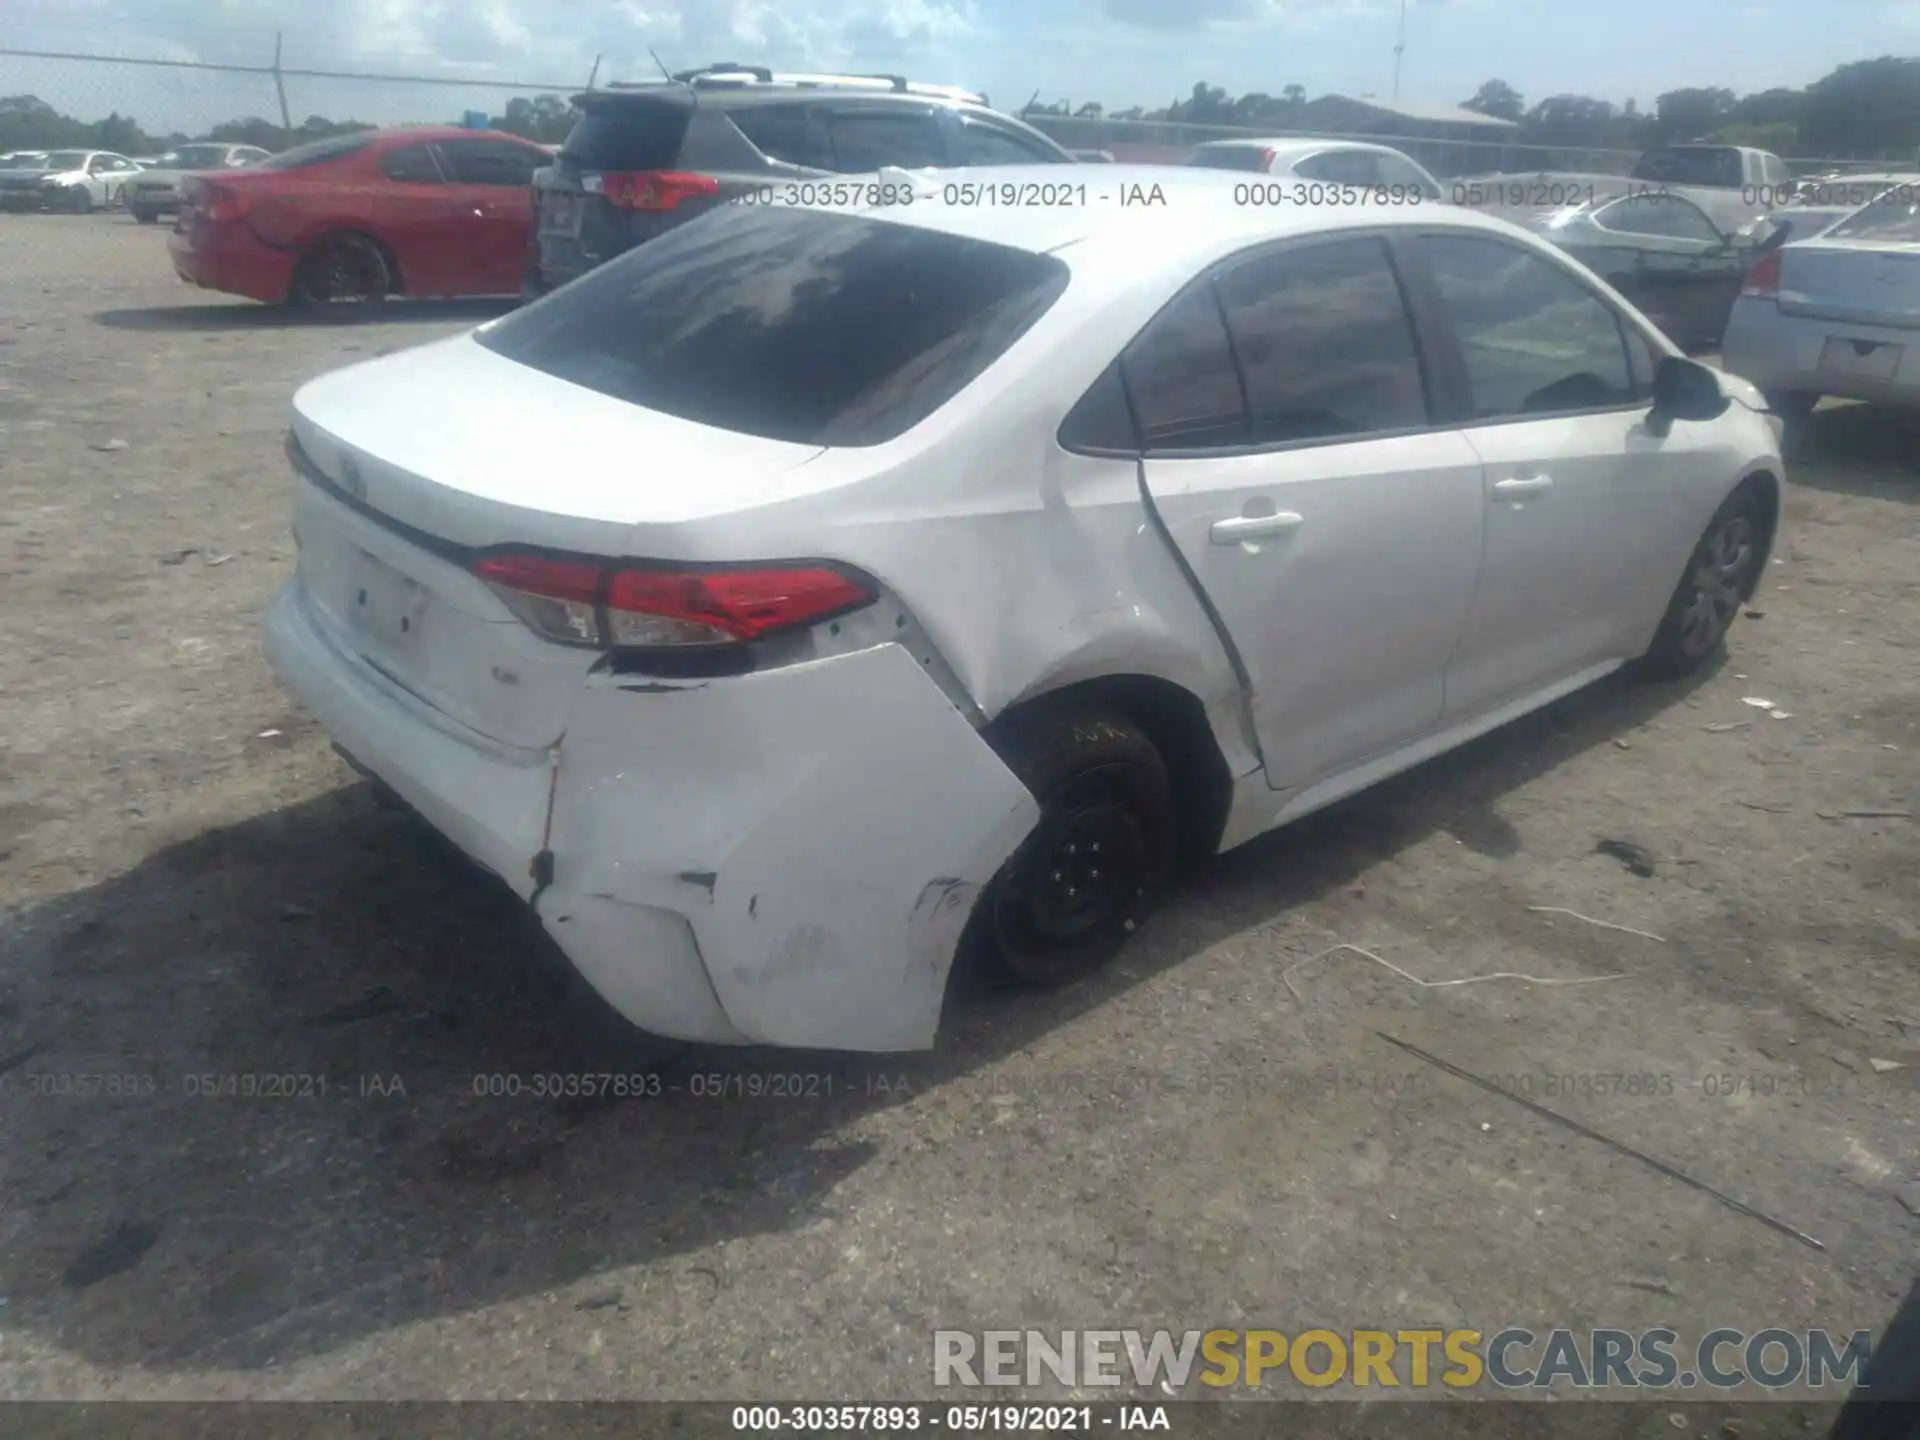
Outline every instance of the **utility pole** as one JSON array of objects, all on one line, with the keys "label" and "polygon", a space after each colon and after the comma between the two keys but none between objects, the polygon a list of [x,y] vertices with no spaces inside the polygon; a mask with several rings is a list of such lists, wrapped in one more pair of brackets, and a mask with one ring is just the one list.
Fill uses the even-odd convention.
[{"label": "utility pole", "polygon": [[293,132],[281,68],[282,48],[282,33],[276,30],[276,40],[273,65],[273,74],[283,125],[283,145],[289,147],[293,144]]},{"label": "utility pole", "polygon": [[1397,36],[1393,52],[1394,58],[1393,97],[1396,102],[1400,99],[1402,61],[1405,48],[1407,8],[1408,0],[1401,0],[1399,14]]}]

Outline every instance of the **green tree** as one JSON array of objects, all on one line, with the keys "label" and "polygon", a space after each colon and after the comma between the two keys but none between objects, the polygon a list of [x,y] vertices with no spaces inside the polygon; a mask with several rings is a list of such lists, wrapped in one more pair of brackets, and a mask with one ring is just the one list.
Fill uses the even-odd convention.
[{"label": "green tree", "polygon": [[1483,83],[1472,97],[1462,103],[1463,107],[1491,117],[1517,122],[1523,119],[1525,107],[1522,95],[1503,79],[1493,79]]},{"label": "green tree", "polygon": [[1704,136],[1733,119],[1737,97],[1732,91],[1722,88],[1686,88],[1661,94],[1656,101],[1658,131],[1663,139],[1681,143]]},{"label": "green tree", "polygon": [[1920,155],[1920,58],[1883,57],[1843,65],[1808,87],[1798,130],[1803,147],[1819,155],[1856,158],[1884,158],[1910,162]]}]

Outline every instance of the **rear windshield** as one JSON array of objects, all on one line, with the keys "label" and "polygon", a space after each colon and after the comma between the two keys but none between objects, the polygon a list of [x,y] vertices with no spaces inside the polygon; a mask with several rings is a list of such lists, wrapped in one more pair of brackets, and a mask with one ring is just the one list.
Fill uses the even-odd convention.
[{"label": "rear windshield", "polygon": [[823,446],[873,446],[900,435],[958,394],[1027,331],[1065,289],[1069,272],[1059,259],[913,226],[838,214],[726,207],[671,231],[476,333],[478,342],[502,356],[609,396],[706,425],[766,438]]},{"label": "rear windshield", "polygon": [[278,171],[299,169],[331,161],[363,149],[371,139],[371,132],[357,132],[328,138],[291,149],[269,157],[250,169]]},{"label": "rear windshield", "polygon": [[1262,148],[1242,146],[1224,146],[1217,148],[1203,147],[1192,152],[1183,163],[1188,166],[1239,171],[1263,172],[1266,167],[1266,154]]},{"label": "rear windshield", "polygon": [[203,169],[216,168],[224,166],[227,152],[223,146],[200,146],[196,147],[186,147],[163,156],[158,163],[160,167],[183,169]]},{"label": "rear windshield", "polygon": [[574,126],[563,144],[560,158],[582,170],[639,170],[671,168],[674,163],[691,113],[687,107],[668,104],[631,102],[591,106]]},{"label": "rear windshield", "polygon": [[1891,190],[1880,199],[1853,214],[1825,233],[1825,239],[1877,240],[1906,243],[1920,243],[1920,198],[1916,197],[1915,185],[1904,185]]},{"label": "rear windshield", "polygon": [[1633,171],[1632,178],[1661,181],[1668,184],[1713,187],[1740,187],[1744,178],[1740,152],[1734,148],[1700,147],[1649,151],[1643,155]]}]

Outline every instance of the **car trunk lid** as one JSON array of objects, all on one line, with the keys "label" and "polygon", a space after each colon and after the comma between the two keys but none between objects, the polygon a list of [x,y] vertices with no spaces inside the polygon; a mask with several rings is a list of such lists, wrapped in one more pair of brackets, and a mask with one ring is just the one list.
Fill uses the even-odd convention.
[{"label": "car trunk lid", "polygon": [[655,546],[684,522],[758,504],[780,493],[783,474],[821,453],[816,447],[735,434],[627,404],[519,365],[460,337],[326,375],[298,391],[288,446],[301,479],[295,515],[300,579],[312,612],[335,644],[453,722],[489,740],[522,747],[553,744],[564,729],[571,699],[603,651],[544,641],[472,569],[481,554],[501,546],[616,558],[627,556],[635,525],[646,524]]},{"label": "car trunk lid", "polygon": [[1880,326],[1920,327],[1920,244],[1871,241],[1822,240],[1791,245],[1783,249],[1779,305],[1784,314]]}]

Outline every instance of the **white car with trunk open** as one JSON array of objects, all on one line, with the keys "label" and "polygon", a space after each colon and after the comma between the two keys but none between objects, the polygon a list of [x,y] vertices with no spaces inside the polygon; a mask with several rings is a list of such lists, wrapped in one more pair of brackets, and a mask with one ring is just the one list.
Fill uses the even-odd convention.
[{"label": "white car with trunk open", "polygon": [[[1682,358],[1622,299],[1547,243],[1459,207],[1234,205],[1232,174],[1111,166],[1070,205],[998,210],[946,203],[938,176],[882,172],[873,209],[723,207],[472,333],[337,371],[299,390],[290,435],[298,564],[264,625],[271,663],[345,754],[519,894],[591,984],[641,1028],[683,1039],[889,1052],[932,1045],[955,955],[973,952],[1022,983],[1064,983],[1110,958],[1167,887],[1176,855],[1225,851],[1639,660],[1665,674],[1707,663],[1763,571],[1780,509],[1779,428],[1751,387]],[[1032,183],[1032,169],[970,171],[981,183]]]}]

